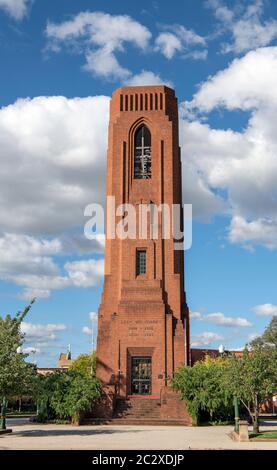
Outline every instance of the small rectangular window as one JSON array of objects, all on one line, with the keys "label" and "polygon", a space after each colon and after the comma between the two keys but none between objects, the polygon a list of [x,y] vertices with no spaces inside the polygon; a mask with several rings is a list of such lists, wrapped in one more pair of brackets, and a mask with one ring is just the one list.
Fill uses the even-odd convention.
[{"label": "small rectangular window", "polygon": [[141,275],[146,274],[146,250],[137,250],[136,253],[136,274],[137,276]]}]

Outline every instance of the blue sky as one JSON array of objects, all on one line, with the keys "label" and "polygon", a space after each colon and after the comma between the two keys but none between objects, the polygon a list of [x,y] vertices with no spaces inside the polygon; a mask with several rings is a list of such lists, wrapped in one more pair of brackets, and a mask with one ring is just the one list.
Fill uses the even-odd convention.
[{"label": "blue sky", "polygon": [[39,0],[0,0],[0,145],[1,159],[0,190],[0,290],[1,314],[12,313],[23,308],[34,294],[37,300],[24,325],[26,347],[36,349],[33,359],[43,366],[54,366],[60,353],[71,342],[73,355],[89,351],[91,344],[91,327],[96,332],[95,314],[100,300],[103,276],[103,247],[100,241],[90,242],[83,238],[84,208],[89,202],[103,202],[105,195],[105,166],[109,99],[113,90],[123,85],[167,83],[175,88],[180,108],[180,139],[183,163],[184,201],[193,205],[193,246],[186,254],[186,293],[192,316],[191,325],[192,345],[196,347],[217,347],[222,343],[228,348],[240,348],[255,335],[261,333],[277,310],[276,276],[277,254],[277,139],[275,130],[277,93],[277,6],[275,1],[186,0],[158,1],[127,2],[121,1],[58,0],[54,2]]}]

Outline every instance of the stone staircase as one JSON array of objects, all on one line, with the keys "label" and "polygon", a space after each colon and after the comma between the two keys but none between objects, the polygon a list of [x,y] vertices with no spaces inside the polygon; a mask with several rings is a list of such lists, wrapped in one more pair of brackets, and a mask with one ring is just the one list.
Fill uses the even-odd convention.
[{"label": "stone staircase", "polygon": [[146,397],[130,397],[128,398],[117,398],[113,415],[111,419],[105,418],[89,418],[84,420],[82,424],[100,424],[123,425],[170,425],[175,426],[180,425],[184,426],[186,424],[183,419],[177,419],[161,418],[161,406],[159,398]]},{"label": "stone staircase", "polygon": [[132,397],[127,399],[117,399],[114,414],[114,419],[128,420],[149,419],[153,420],[160,419],[160,400],[156,398],[152,398],[136,397],[134,398]]}]

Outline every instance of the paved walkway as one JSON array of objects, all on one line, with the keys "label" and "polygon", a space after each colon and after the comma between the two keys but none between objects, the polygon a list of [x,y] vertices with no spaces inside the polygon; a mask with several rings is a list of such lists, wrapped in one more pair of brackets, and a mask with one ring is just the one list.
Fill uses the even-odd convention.
[{"label": "paved walkway", "polygon": [[[21,449],[29,449],[34,450],[51,449],[114,450],[121,449],[150,450],[158,449],[162,450],[213,449],[271,449],[277,450],[277,442],[260,442],[240,443],[232,441],[228,435],[232,430],[232,426],[208,427],[140,426],[82,426],[58,425],[47,425],[28,423],[27,419],[8,419],[8,425],[14,432],[0,437],[0,450]],[[266,427],[260,429],[276,429],[277,423],[269,423]]]}]

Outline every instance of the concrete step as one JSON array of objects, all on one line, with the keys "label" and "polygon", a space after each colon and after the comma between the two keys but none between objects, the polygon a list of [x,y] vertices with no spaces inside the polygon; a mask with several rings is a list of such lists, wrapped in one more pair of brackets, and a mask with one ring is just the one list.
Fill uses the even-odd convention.
[{"label": "concrete step", "polygon": [[[147,418],[149,417],[149,413],[122,413],[122,414],[117,412],[114,416],[116,418],[124,418],[128,417],[137,418]],[[151,418],[160,418],[160,413],[151,413]]]},{"label": "concrete step", "polygon": [[103,419],[89,418],[83,420],[81,424],[88,425],[133,425],[140,426],[138,425],[153,426],[187,426],[187,422],[180,420],[153,419],[151,418],[137,419],[117,418],[107,419]]},{"label": "concrete step", "polygon": [[118,399],[116,405],[114,412],[114,419],[127,420],[142,420],[147,419],[156,420],[160,419],[160,400],[155,398],[156,399],[147,398],[141,397],[143,398],[137,397],[139,398]]}]

